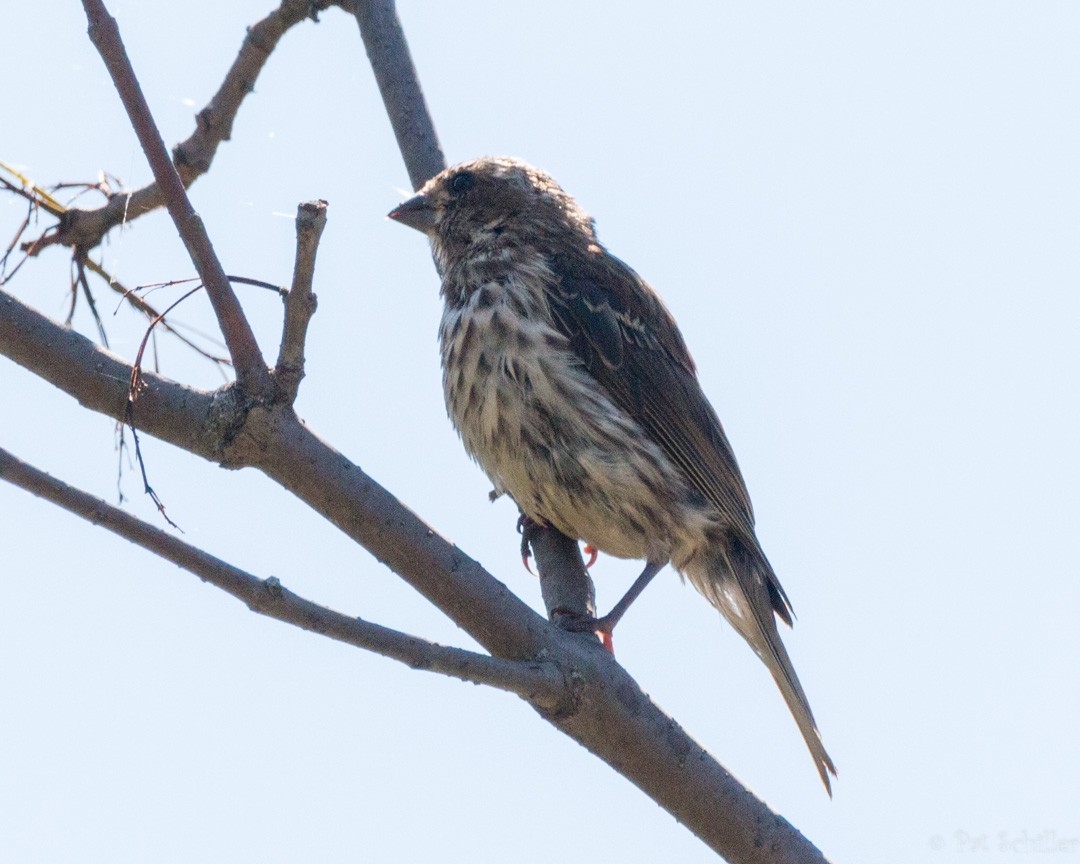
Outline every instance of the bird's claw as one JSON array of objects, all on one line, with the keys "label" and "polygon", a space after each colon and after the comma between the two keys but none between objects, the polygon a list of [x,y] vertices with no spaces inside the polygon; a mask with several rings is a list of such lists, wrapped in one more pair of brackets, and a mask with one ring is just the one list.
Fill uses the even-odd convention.
[{"label": "bird's claw", "polygon": [[534,533],[545,526],[522,513],[517,520],[517,530],[521,537],[521,544],[520,548],[523,565],[528,572],[532,575],[536,575],[532,570],[528,560],[532,555],[530,546]]},{"label": "bird's claw", "polygon": [[603,648],[610,653],[614,655],[612,633],[615,622],[608,620],[608,616],[601,618],[573,612],[565,609],[556,610],[559,614],[558,626],[570,632],[595,633]]},{"label": "bird's claw", "polygon": [[598,556],[598,549],[587,543],[586,543],[583,550],[585,554],[589,556],[587,561],[584,566],[586,570],[590,569],[595,563]]}]

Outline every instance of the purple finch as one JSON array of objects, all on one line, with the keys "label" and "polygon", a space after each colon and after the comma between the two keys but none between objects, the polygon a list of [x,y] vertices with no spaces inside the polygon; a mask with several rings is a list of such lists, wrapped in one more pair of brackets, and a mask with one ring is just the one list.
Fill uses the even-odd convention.
[{"label": "purple finch", "polygon": [[776,617],[791,625],[792,607],[756,537],[752,506],[729,442],[696,377],[695,365],[672,317],[652,287],[599,243],[592,219],[544,172],[510,158],[483,158],[446,169],[388,215],[427,234],[441,275],[444,307],[439,334],[447,410],[465,445],[499,491],[508,493],[526,516],[616,557],[645,559],[645,570],[610,615],[587,624],[610,629],[649,580],[669,561],[735,627],[770,670],[798,725],[827,789],[835,768],[822,743],[807,700],[776,627]]}]

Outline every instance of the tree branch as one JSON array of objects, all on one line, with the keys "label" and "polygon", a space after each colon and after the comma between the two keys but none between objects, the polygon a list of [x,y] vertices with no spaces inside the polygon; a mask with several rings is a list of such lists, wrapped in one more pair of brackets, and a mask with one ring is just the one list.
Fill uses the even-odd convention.
[{"label": "tree branch", "polygon": [[114,533],[184,569],[245,603],[252,611],[353,646],[368,650],[417,668],[516,693],[542,710],[555,711],[567,697],[566,680],[555,664],[546,661],[529,663],[507,660],[449,646],[445,646],[323,607],[284,588],[274,576],[264,581],[149,524],[104,501],[48,475],[0,447],[0,478]]},{"label": "tree branch", "polygon": [[[255,466],[297,495],[402,576],[495,655],[514,659],[531,658],[544,648],[541,631],[554,629],[473,560],[449,543],[343,455],[321,440],[286,405],[253,405],[231,386],[212,392],[192,388],[151,372],[141,373],[142,388],[132,418],[137,428],[207,459],[232,468]],[[54,322],[6,292],[0,291],[0,352],[76,398],[83,406],[123,421],[131,371],[129,363],[80,334]]]},{"label": "tree branch", "polygon": [[367,54],[413,187],[417,190],[430,178],[446,167],[445,159],[422,93],[404,34],[396,12],[394,0],[358,0],[355,13]]},{"label": "tree branch", "polygon": [[[248,405],[231,386],[210,394],[147,372],[134,421],[142,430],[228,467],[255,466],[303,500],[411,584],[496,657],[529,661],[542,657],[569,671],[574,690],[569,709],[541,715],[616,769],[676,817],[708,845],[729,860],[754,864],[825,861],[820,852],[785,820],[742,786],[642,691],[639,686],[594,639],[561,630],[537,615],[471,558],[443,538],[360,469],[310,431],[288,406]],[[0,290],[0,352],[77,398],[85,407],[122,419],[131,369],[122,360],[85,337],[54,322]]]},{"label": "tree branch", "polygon": [[292,285],[284,300],[284,317],[282,337],[274,374],[281,398],[292,404],[296,398],[300,381],[304,376],[304,350],[308,325],[317,308],[317,299],[312,290],[316,255],[320,238],[326,223],[327,201],[308,201],[299,205],[296,219],[297,243]]},{"label": "tree branch", "polygon": [[596,613],[594,585],[585,568],[577,541],[564,535],[550,527],[537,528],[529,533],[529,541],[535,556],[542,595],[550,620],[557,624],[564,618],[580,620],[582,616],[595,617]]},{"label": "tree branch", "polygon": [[[283,0],[280,6],[248,29],[238,52],[216,93],[196,117],[196,127],[190,136],[173,149],[173,161],[183,185],[187,188],[208,171],[221,143],[230,140],[233,124],[245,98],[254,91],[255,84],[266,63],[282,37],[295,25],[334,5],[354,13],[352,0]],[[37,239],[24,244],[23,249],[34,254],[51,245],[73,246],[88,251],[98,245],[109,230],[163,206],[164,198],[160,186],[154,181],[136,190],[126,190],[110,194],[104,206],[93,208],[72,207],[59,214],[59,224]]]},{"label": "tree branch", "polygon": [[115,20],[108,12],[101,0],[83,0],[88,22],[88,35],[101,56],[111,76],[163,196],[168,210],[210,298],[236,371],[238,383],[253,396],[269,396],[272,382],[254,335],[214,250],[201,219],[193,208],[178,174],[168,154],[126,53]]}]

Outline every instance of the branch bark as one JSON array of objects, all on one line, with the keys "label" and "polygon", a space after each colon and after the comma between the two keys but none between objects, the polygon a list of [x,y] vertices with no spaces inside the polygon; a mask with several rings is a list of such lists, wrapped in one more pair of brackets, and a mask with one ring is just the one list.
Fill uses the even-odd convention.
[{"label": "branch bark", "polygon": [[182,182],[168,154],[123,45],[116,22],[100,0],[82,0],[88,23],[88,34],[110,74],[162,194],[171,217],[209,296],[231,356],[238,382],[253,395],[269,396],[271,389],[271,380],[254,335],[217,256],[201,219],[192,206]]},{"label": "branch bark", "polygon": [[[355,12],[353,0],[282,0],[280,6],[248,29],[238,52],[216,93],[196,117],[196,127],[189,137],[175,146],[173,153],[174,166],[186,189],[209,170],[221,142],[230,140],[234,121],[246,97],[253,92],[260,73],[281,39],[292,27],[332,6],[337,6],[351,14]],[[103,206],[91,208],[69,207],[61,214],[59,224],[35,240],[26,242],[23,248],[35,255],[50,245],[59,245],[89,251],[98,245],[110,230],[163,206],[165,202],[161,187],[154,181],[138,189],[113,192]]]},{"label": "branch bark", "polygon": [[317,299],[313,291],[315,261],[320,238],[326,223],[327,201],[320,200],[303,203],[299,206],[296,219],[297,245],[292,284],[284,299],[284,319],[282,337],[274,373],[274,378],[281,398],[292,404],[296,398],[300,382],[304,376],[305,357],[304,352],[308,325],[317,308]]},{"label": "branch bark", "polygon": [[358,0],[355,13],[363,42],[413,187],[416,191],[430,178],[446,167],[445,159],[419,84],[418,78],[393,0]]},{"label": "branch bark", "polygon": [[[437,533],[354,464],[308,429],[288,405],[249,404],[230,386],[212,394],[146,373],[134,420],[140,429],[228,467],[254,466],[278,482],[375,555],[431,601],[496,657],[518,661],[548,660],[569,671],[570,691],[565,710],[539,713],[628,778],[724,857],[737,862],[820,862],[826,859],[792,826],[743,787],[649,698],[591,635],[565,632],[536,614],[476,562]],[[121,358],[49,319],[4,292],[0,292],[0,352],[69,393],[87,408],[122,419],[131,369]]]},{"label": "branch bark", "polygon": [[563,674],[551,661],[526,662],[506,660],[454,647],[442,645],[323,607],[286,589],[275,576],[263,580],[232,565],[26,463],[0,447],[0,478],[110,531],[188,571],[239,600],[256,613],[398,661],[409,666],[516,693],[542,710],[556,711],[566,696],[566,683]]}]

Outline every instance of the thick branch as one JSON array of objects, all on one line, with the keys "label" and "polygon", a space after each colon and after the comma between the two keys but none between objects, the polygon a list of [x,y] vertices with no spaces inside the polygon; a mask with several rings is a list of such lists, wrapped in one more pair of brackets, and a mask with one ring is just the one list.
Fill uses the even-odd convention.
[{"label": "thick branch", "polygon": [[[635,783],[716,851],[732,861],[766,864],[825,861],[820,852],[785,820],[737,782],[671,718],[662,712],[599,644],[561,630],[534,613],[481,566],[434,531],[359,468],[312,433],[287,406],[256,406],[247,411],[230,387],[211,395],[147,373],[134,418],[139,428],[198,454],[236,467],[252,464],[290,490],[405,579],[495,656],[515,660],[548,659],[570,672],[575,688],[570,708],[543,716]],[[0,351],[71,394],[88,408],[122,419],[131,367],[86,338],[55,323],[0,290]]]},{"label": "thick branch", "polygon": [[569,538],[552,528],[543,526],[530,532],[529,537],[539,573],[541,591],[549,619],[557,624],[564,618],[596,617],[594,586],[584,566],[577,540]]},{"label": "thick branch", "polygon": [[[444,539],[359,468],[312,433],[287,406],[253,407],[231,386],[211,393],[182,385],[149,371],[141,375],[142,387],[132,415],[136,427],[202,457],[232,467],[255,466],[292,491],[408,581],[492,653],[513,659],[533,658],[543,647],[541,632],[550,626],[473,560]],[[132,366],[80,334],[54,322],[12,296],[0,290],[0,352],[76,398],[83,406],[123,421]]]},{"label": "thick branch", "polygon": [[566,680],[552,662],[528,663],[508,660],[431,642],[380,625],[344,615],[305,599],[283,587],[276,578],[260,579],[141,520],[120,509],[48,475],[0,447],[0,478],[110,531],[175,564],[245,603],[254,612],[402,662],[415,669],[422,669],[505,690],[526,698],[542,710],[555,710],[566,697]]},{"label": "thick branch", "polygon": [[445,159],[422,93],[404,34],[396,13],[394,0],[357,0],[356,15],[362,39],[413,187],[418,190],[425,181],[446,167]]},{"label": "thick branch", "polygon": [[[72,396],[84,407],[121,421],[124,417],[132,368],[128,362],[75,331],[51,320],[8,293],[0,291],[0,353]],[[141,377],[143,384],[134,413],[136,425],[150,434],[206,459],[219,461],[222,454],[220,435],[227,430],[215,422],[215,394],[182,385],[149,371],[142,371]]]},{"label": "thick branch", "polygon": [[209,296],[231,356],[239,383],[252,395],[268,395],[271,387],[270,376],[253,333],[215,252],[201,219],[193,208],[164,144],[126,53],[115,21],[100,0],[82,0],[88,21],[89,37],[105,63],[159,186],[170,214]]}]

